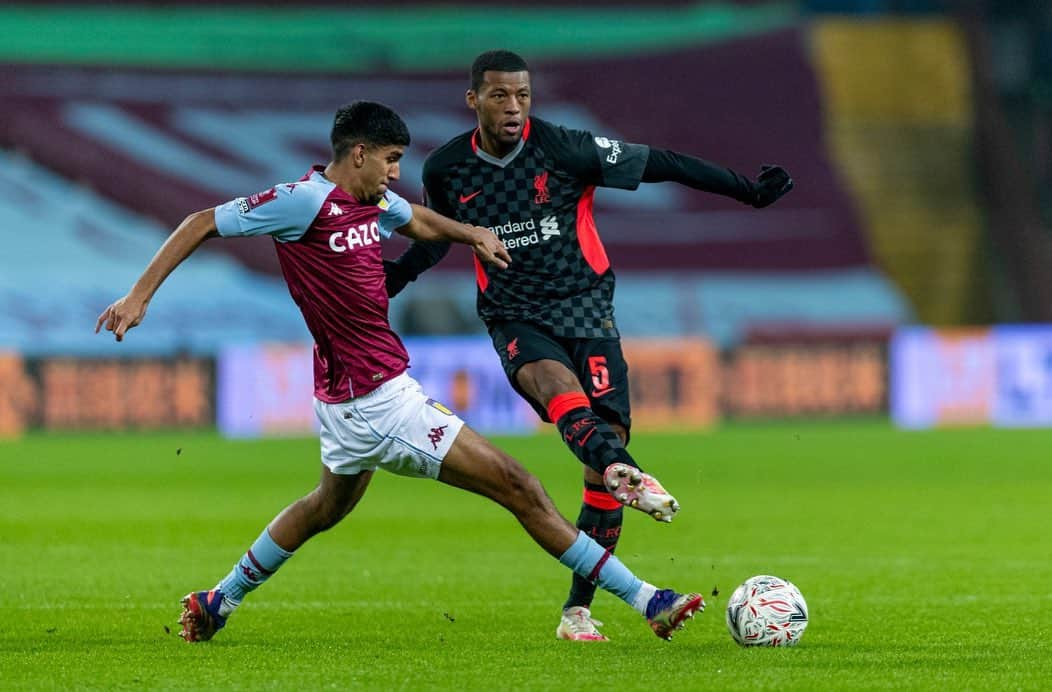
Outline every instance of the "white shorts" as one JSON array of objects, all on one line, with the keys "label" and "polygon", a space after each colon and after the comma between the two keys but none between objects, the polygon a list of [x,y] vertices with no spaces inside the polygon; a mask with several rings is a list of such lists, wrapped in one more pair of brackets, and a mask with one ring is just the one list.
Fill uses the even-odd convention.
[{"label": "white shorts", "polygon": [[321,425],[321,461],[335,474],[350,475],[379,468],[396,474],[421,478],[437,478],[442,461],[465,422],[444,405],[427,397],[419,384],[406,372],[367,394],[338,404],[330,404],[314,399],[314,408]]}]

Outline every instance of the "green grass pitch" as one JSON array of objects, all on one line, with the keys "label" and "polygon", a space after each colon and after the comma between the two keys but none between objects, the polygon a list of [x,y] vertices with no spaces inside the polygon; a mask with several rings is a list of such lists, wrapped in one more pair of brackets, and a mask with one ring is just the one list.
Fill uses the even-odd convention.
[{"label": "green grass pitch", "polygon": [[[1052,431],[967,430],[905,433],[880,422],[730,426],[705,434],[637,434],[631,446],[637,458],[677,495],[684,509],[671,526],[628,511],[619,556],[642,577],[661,585],[704,592],[709,607],[669,644],[655,638],[640,617],[614,597],[601,593],[592,608],[613,641],[597,646],[556,641],[554,631],[570,574],[530,541],[511,516],[485,500],[432,482],[378,475],[358,510],[334,530],[312,540],[238,611],[214,641],[190,646],[175,636],[179,596],[217,583],[275,512],[314,486],[319,467],[316,440],[225,441],[210,433],[39,436],[0,445],[0,688],[549,689],[1049,689],[1052,681]],[[724,629],[725,601],[738,582],[764,572],[794,580],[808,600],[812,622],[795,649],[740,650]],[[498,441],[539,475],[564,513],[575,518],[580,496],[580,466],[550,434]]]}]

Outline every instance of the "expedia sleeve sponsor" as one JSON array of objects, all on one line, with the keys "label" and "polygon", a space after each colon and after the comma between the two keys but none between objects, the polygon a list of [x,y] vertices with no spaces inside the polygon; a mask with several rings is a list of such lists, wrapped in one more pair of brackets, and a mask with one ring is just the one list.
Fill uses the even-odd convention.
[{"label": "expedia sleeve sponsor", "polygon": [[649,154],[649,146],[625,142],[597,135],[593,140],[595,153],[598,155],[601,174],[600,186],[633,190],[639,187]]},{"label": "expedia sleeve sponsor", "polygon": [[545,141],[544,148],[567,171],[584,183],[591,185],[632,190],[637,188],[640,183],[649,153],[648,145],[634,144],[605,136],[598,136],[588,131],[563,128],[534,118],[533,123]]}]

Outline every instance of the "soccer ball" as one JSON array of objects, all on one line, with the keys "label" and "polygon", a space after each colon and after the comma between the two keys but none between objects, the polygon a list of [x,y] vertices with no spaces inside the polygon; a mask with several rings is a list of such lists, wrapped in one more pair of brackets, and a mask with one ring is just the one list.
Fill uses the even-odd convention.
[{"label": "soccer ball", "polygon": [[729,600],[726,612],[726,621],[729,632],[736,642],[744,647],[761,646],[792,646],[798,643],[808,623],[808,611],[806,602],[797,587],[788,581],[774,576],[760,575],[748,579],[735,590]]}]

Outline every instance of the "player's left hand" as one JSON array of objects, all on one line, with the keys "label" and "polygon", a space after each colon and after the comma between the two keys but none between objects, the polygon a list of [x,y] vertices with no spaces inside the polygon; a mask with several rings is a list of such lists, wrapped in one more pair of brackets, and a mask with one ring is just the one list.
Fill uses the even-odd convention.
[{"label": "player's left hand", "polygon": [[129,295],[119,299],[106,308],[98,317],[94,333],[99,333],[101,327],[105,324],[105,329],[114,333],[116,341],[122,341],[125,333],[132,328],[140,324],[145,315],[147,306],[146,302],[134,299]]},{"label": "player's left hand", "polygon": [[763,165],[754,187],[755,193],[752,206],[759,208],[768,206],[790,191],[793,187],[793,182],[788,172],[782,166]]},{"label": "player's left hand", "polygon": [[504,269],[511,263],[511,257],[503,243],[496,234],[486,228],[478,226],[471,227],[474,236],[474,240],[471,246],[477,257],[484,263]]}]

